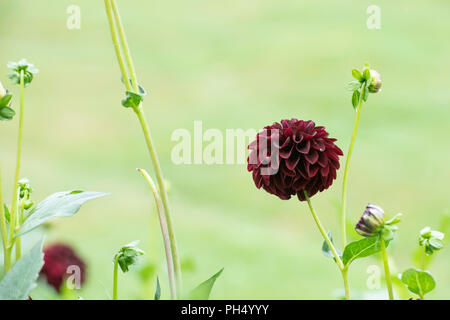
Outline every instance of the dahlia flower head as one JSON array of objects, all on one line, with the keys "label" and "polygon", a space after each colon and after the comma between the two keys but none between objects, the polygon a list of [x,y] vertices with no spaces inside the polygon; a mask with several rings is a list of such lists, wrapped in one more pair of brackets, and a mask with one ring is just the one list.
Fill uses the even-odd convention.
[{"label": "dahlia flower head", "polygon": [[68,266],[77,266],[80,268],[81,274],[80,284],[84,283],[86,275],[86,266],[84,262],[75,252],[70,246],[63,244],[52,244],[44,249],[44,264],[40,274],[45,276],[48,284],[53,287],[56,291],[60,292],[63,283],[72,273],[68,272]]},{"label": "dahlia flower head", "polygon": [[344,155],[339,147],[335,145],[336,139],[330,138],[328,133],[323,126],[318,126],[312,121],[299,120],[295,119],[283,120],[279,123],[275,122],[272,126],[266,126],[262,131],[258,133],[256,139],[248,147],[251,151],[247,160],[248,164],[247,169],[252,172],[254,183],[258,189],[262,188],[269,193],[275,195],[284,200],[290,199],[295,194],[301,202],[306,200],[303,190],[307,192],[309,197],[330,187],[336,178],[339,167],[339,156]]}]

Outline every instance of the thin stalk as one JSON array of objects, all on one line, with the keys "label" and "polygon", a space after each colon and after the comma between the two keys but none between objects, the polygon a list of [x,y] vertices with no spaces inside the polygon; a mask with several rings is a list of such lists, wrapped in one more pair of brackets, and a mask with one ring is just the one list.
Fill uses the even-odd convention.
[{"label": "thin stalk", "polygon": [[328,245],[338,265],[341,270],[345,268],[333,244],[329,238],[326,232],[312,206],[312,204],[308,194],[306,190],[303,190],[306,199],[312,215],[321,234]]},{"label": "thin stalk", "polygon": [[345,292],[347,300],[350,300],[350,290],[348,281],[348,277],[347,273],[348,269],[344,266],[342,261],[333,244],[329,238],[314,209],[308,194],[306,190],[303,190],[303,192],[307,201],[309,208],[318,228],[324,239],[328,245],[341,272],[344,282]]},{"label": "thin stalk", "polygon": [[388,261],[387,251],[386,248],[385,241],[381,235],[380,238],[382,253],[382,257],[384,266],[386,281],[388,292],[389,298],[390,300],[394,300],[392,284],[391,276]]},{"label": "thin stalk", "polygon": [[128,80],[129,79],[124,62],[120,46],[120,43],[119,43],[114,21],[112,8],[110,0],[104,0],[106,11],[110,29],[110,31],[113,42],[114,47],[122,77],[127,90],[130,91],[132,90],[131,86]]},{"label": "thin stalk", "polygon": [[[16,261],[18,261],[21,257],[22,250],[21,243],[21,238],[19,237],[18,236],[15,242],[16,256]],[[22,206],[23,205],[19,205],[19,210],[18,221],[16,229],[17,232],[23,222],[23,218],[24,210]]]},{"label": "thin stalk", "polygon": [[[132,60],[131,54],[126,36],[118,8],[116,4],[115,0],[110,0],[112,7],[120,39],[125,57],[127,63],[128,69],[130,72],[131,80],[134,91],[137,93],[139,92],[138,88],[138,84],[137,77],[133,61]],[[128,79],[124,79],[124,81],[128,81]]]},{"label": "thin stalk", "polygon": [[[13,190],[13,195],[11,208],[10,213],[10,225],[9,238],[8,245],[6,251],[7,259],[11,261],[12,248],[14,244],[14,236],[16,227],[16,223],[18,211],[18,200],[19,196],[17,191],[18,189],[18,183],[20,174],[20,170],[22,149],[23,132],[24,114],[24,72],[25,71],[21,70],[20,75],[20,108],[19,125],[18,142],[18,146],[16,160],[16,168],[14,177]],[[5,273],[9,270],[5,263]]]},{"label": "thin stalk", "polygon": [[113,300],[118,300],[118,263],[119,259],[122,254],[117,254],[114,261],[113,281]]},{"label": "thin stalk", "polygon": [[166,220],[162,203],[156,186],[147,171],[143,169],[137,169],[143,176],[147,181],[150,186],[152,192],[157,206],[158,215],[162,232],[165,251],[168,273],[171,295],[172,299],[175,300],[177,299],[176,284],[174,274],[174,267],[172,257],[171,248],[171,244]]},{"label": "thin stalk", "polygon": [[343,178],[342,199],[341,223],[342,227],[342,239],[343,249],[346,245],[346,220],[347,222],[346,213],[347,191],[348,175],[350,162],[356,138],[360,117],[362,107],[363,97],[363,93],[367,84],[365,82],[362,88],[357,107],[357,111],[350,143],[345,164],[344,174]]},{"label": "thin stalk", "polygon": [[[142,104],[138,107],[133,109],[137,116],[143,131],[146,142],[154,168],[161,197],[164,208],[171,245],[172,259],[173,260],[176,283],[178,293],[182,293],[182,285],[181,270],[175,236],[174,230],[171,217],[167,192],[162,173],[156,151],[151,138],[148,123],[142,110]],[[123,26],[120,20],[119,13],[117,7],[112,0],[105,0],[105,4],[112,37],[117,57],[124,81],[127,90],[131,90],[130,85],[125,67],[125,63],[121,52],[116,27],[119,31],[119,35],[121,35],[122,45],[126,54],[127,63],[130,67],[132,82],[136,92],[138,92],[138,86],[137,79],[130,52],[129,47],[127,43]],[[115,12],[116,22],[113,18],[113,10]]]},{"label": "thin stalk", "polygon": [[172,256],[173,263],[177,289],[178,294],[181,294],[182,290],[182,286],[181,269],[178,252],[176,239],[172,220],[170,212],[169,204],[166,187],[159,162],[159,160],[155,149],[153,146],[153,142],[150,134],[149,127],[144,114],[140,107],[134,110],[140,122],[147,145],[150,156],[152,160],[163,205],[167,224],[169,238],[170,240]]},{"label": "thin stalk", "polygon": [[426,252],[426,248],[424,245],[421,257],[421,270],[424,271],[425,271],[425,262]]},{"label": "thin stalk", "polygon": [[2,240],[4,259],[4,265],[5,273],[9,270],[11,262],[10,255],[7,254],[8,241],[8,237],[6,223],[5,211],[3,205],[2,181],[2,179],[1,166],[0,168],[0,224]]}]

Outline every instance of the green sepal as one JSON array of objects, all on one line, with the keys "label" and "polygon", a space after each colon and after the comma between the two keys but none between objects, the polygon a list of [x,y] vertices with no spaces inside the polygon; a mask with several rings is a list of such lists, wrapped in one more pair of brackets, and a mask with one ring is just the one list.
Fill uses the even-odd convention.
[{"label": "green sepal", "polygon": [[352,72],[352,76],[357,80],[360,82],[364,80],[364,78],[362,74],[359,70],[355,69],[353,69]]},{"label": "green sepal", "polygon": [[144,252],[144,251],[138,248],[137,245],[140,241],[134,241],[124,246],[115,254],[114,259],[115,261],[118,256],[118,263],[122,271],[125,273],[129,271],[129,267],[133,265],[137,262],[137,258],[145,253]]},{"label": "green sepal", "polygon": [[122,100],[122,105],[126,108],[136,108],[140,105],[144,98],[144,96],[140,94],[135,93],[131,91],[126,91],[126,98]]},{"label": "green sepal", "polygon": [[354,109],[356,109],[358,105],[360,97],[360,92],[357,90],[356,89],[353,93],[352,98],[352,104]]}]

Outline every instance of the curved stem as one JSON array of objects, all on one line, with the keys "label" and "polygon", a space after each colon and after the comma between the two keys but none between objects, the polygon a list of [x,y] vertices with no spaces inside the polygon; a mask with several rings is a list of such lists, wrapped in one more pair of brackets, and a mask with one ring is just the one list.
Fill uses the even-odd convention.
[{"label": "curved stem", "polygon": [[118,261],[120,257],[123,254],[117,254],[114,261],[113,281],[113,300],[118,300]]},{"label": "curved stem", "polygon": [[5,212],[3,204],[2,182],[2,178],[1,165],[0,167],[0,224],[2,241],[3,249],[4,261],[4,265],[5,273],[9,270],[11,262],[11,256],[7,254],[8,240],[8,236],[7,232],[6,221]]},{"label": "curved stem", "polygon": [[153,181],[147,172],[143,169],[137,169],[144,177],[147,181],[150,186],[152,192],[157,206],[158,215],[162,232],[165,251],[168,273],[171,295],[172,299],[177,299],[176,284],[174,274],[174,267],[172,257],[171,247],[171,243],[167,226],[167,222],[165,218],[163,206],[157,189]]},{"label": "curved stem", "polygon": [[393,292],[391,276],[389,268],[387,252],[386,248],[385,241],[381,235],[380,238],[382,252],[382,255],[384,266],[386,281],[388,291],[389,299],[392,300],[394,299]]},{"label": "curved stem", "polygon": [[[156,151],[153,145],[148,124],[142,109],[142,104],[138,107],[133,109],[137,116],[140,123],[153,164],[160,193],[165,213],[166,221],[171,244],[171,249],[177,288],[177,293],[181,295],[182,289],[182,285],[181,270],[175,236],[174,230],[170,213],[169,203],[165,184]],[[120,37],[130,69],[132,82],[136,92],[138,92],[138,86],[136,74],[131,57],[130,51],[127,43],[123,26],[120,20],[118,9],[113,0],[104,0],[110,27],[111,34],[122,75],[127,90],[132,90],[129,83],[124,61],[120,49],[120,45],[115,25],[116,23],[119,30]],[[113,11],[117,13],[115,15],[116,21],[113,18]]]},{"label": "curved stem", "polygon": [[343,249],[346,245],[346,220],[347,222],[346,213],[347,191],[348,176],[349,166],[356,138],[362,106],[363,98],[363,93],[367,84],[365,82],[362,88],[357,108],[356,118],[355,119],[354,126],[350,143],[345,164],[344,174],[343,178],[342,199],[341,223],[342,225],[342,239]]},{"label": "curved stem", "polygon": [[[17,238],[15,241],[16,257],[16,261],[18,261],[21,257],[22,250],[21,243],[21,239],[22,238],[18,237]],[[19,200],[18,223],[16,228],[16,232],[18,231],[23,222],[23,208]]]},{"label": "curved stem", "polygon": [[329,238],[326,232],[312,206],[311,200],[310,199],[306,190],[303,190],[306,199],[312,215],[321,234],[328,245],[341,271],[345,268],[340,257],[335,248],[335,247]]},{"label": "curved stem", "polygon": [[150,134],[149,127],[144,114],[140,107],[134,110],[138,118],[141,125],[148,149],[150,156],[152,160],[162,201],[164,208],[165,216],[167,223],[168,232],[170,240],[172,256],[174,266],[174,270],[176,281],[178,295],[182,293],[182,287],[181,268],[179,259],[177,246],[175,234],[172,220],[170,212],[169,204],[166,187],[163,176],[158,157],[155,149],[153,145],[152,139]]}]

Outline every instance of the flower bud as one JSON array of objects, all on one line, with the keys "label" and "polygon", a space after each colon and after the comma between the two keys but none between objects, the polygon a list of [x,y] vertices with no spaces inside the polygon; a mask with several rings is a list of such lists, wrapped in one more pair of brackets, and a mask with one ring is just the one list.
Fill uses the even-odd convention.
[{"label": "flower bud", "polygon": [[381,77],[379,73],[375,70],[372,69],[370,70],[371,82],[368,89],[370,93],[376,93],[380,91],[382,84]]},{"label": "flower bud", "polygon": [[365,237],[371,237],[379,233],[383,227],[384,223],[384,212],[382,208],[376,205],[372,204],[368,204],[362,216],[358,222],[355,227],[356,232]]},{"label": "flower bud", "polygon": [[0,83],[0,99],[4,97],[6,94],[7,93],[1,82]]},{"label": "flower bud", "polygon": [[425,247],[425,251],[427,255],[430,255],[435,251],[439,250],[443,248],[443,244],[444,234],[441,232],[434,230],[433,230],[429,227],[424,227],[420,232],[419,241],[419,245]]}]

